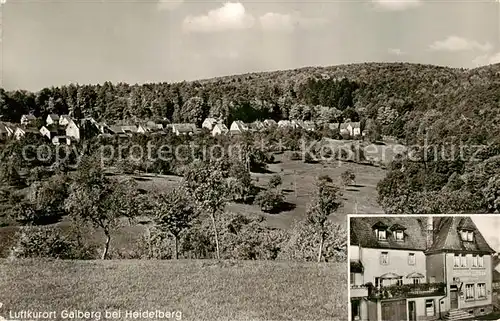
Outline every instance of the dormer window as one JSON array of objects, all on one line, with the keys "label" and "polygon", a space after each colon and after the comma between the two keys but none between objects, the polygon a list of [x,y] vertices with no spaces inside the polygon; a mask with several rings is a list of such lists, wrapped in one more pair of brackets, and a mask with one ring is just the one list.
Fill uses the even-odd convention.
[{"label": "dormer window", "polygon": [[387,239],[387,232],[388,226],[383,223],[379,221],[380,222],[378,222],[372,226],[372,228],[375,232],[375,233],[377,240],[382,241],[388,240]]},{"label": "dormer window", "polygon": [[395,224],[391,226],[390,230],[393,231],[394,236],[395,240],[399,242],[403,242],[404,240],[404,230],[407,229],[403,226],[399,224]]},{"label": "dormer window", "polygon": [[461,230],[460,233],[462,241],[471,242],[473,242],[474,238],[474,236],[473,231],[465,230]]}]

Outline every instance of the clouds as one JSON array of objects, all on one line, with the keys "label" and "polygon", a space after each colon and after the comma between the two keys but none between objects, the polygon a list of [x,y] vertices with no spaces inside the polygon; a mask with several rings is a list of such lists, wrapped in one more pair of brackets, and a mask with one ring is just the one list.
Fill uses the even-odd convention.
[{"label": "clouds", "polygon": [[500,52],[497,52],[497,53],[481,55],[475,58],[472,62],[476,67],[481,66],[492,64],[500,63]]},{"label": "clouds", "polygon": [[388,51],[389,54],[393,55],[400,56],[405,54],[406,53],[401,50],[402,49],[396,48],[389,48]]},{"label": "clouds", "polygon": [[287,31],[289,32],[299,28],[306,29],[310,29],[314,28],[319,27],[328,23],[328,19],[302,17],[301,15],[297,14],[294,15],[290,14],[285,14],[279,13],[269,12],[259,17],[260,26],[263,30],[270,31]]},{"label": "clouds", "polygon": [[492,45],[488,42],[482,44],[476,41],[452,35],[443,40],[436,41],[429,46],[429,50],[434,51],[458,52],[463,51],[472,51],[476,50],[486,52],[484,51],[489,51],[492,49]]},{"label": "clouds", "polygon": [[401,11],[411,9],[418,7],[422,4],[421,0],[371,0],[374,4],[376,9],[388,11]]},{"label": "clouds", "polygon": [[256,27],[266,31],[281,31],[290,32],[299,28],[306,29],[310,29],[318,27],[328,23],[328,19],[303,17],[299,14],[295,14],[268,12],[256,18],[251,14],[247,12],[243,4],[238,2],[227,2],[219,8],[211,10],[205,15],[195,16],[189,16],[184,19],[183,25],[183,29],[188,32],[196,32],[203,33],[218,32],[234,30],[243,30]]},{"label": "clouds", "polygon": [[231,30],[239,30],[251,28],[255,22],[255,18],[251,15],[247,13],[245,7],[240,3],[234,3],[228,2],[218,9],[210,10],[206,15],[194,16],[189,16],[184,19],[183,26],[184,30],[191,32],[217,32]]}]

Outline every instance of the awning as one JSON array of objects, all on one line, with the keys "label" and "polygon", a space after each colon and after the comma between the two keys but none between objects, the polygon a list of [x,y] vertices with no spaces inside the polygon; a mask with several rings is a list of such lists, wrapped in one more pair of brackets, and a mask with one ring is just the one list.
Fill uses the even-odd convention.
[{"label": "awning", "polygon": [[406,278],[411,278],[415,279],[420,278],[425,278],[425,276],[420,273],[414,272],[411,273],[406,276]]},{"label": "awning", "polygon": [[363,273],[363,266],[361,262],[357,261],[350,261],[350,272],[353,273]]},{"label": "awning", "polygon": [[380,279],[398,279],[402,277],[394,273],[390,272],[388,273],[386,273],[380,276]]}]

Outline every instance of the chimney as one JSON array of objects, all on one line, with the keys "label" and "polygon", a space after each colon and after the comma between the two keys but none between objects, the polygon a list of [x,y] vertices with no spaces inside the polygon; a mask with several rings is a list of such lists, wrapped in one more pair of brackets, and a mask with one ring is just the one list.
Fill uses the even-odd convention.
[{"label": "chimney", "polygon": [[432,247],[433,243],[433,217],[431,216],[430,215],[427,219],[426,239],[426,248],[429,249]]}]

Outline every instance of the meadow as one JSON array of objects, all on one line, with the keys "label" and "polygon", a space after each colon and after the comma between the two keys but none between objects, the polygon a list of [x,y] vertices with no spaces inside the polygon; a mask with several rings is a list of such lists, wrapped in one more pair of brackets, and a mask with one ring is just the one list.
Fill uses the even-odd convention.
[{"label": "meadow", "polygon": [[56,311],[59,316],[63,310],[98,311],[122,311],[122,321],[125,311],[154,310],[181,311],[183,320],[346,320],[347,282],[345,263],[309,263],[266,261],[225,261],[219,262],[208,260],[173,260],[165,261],[143,260],[69,261],[45,260],[0,260],[0,300],[3,304],[0,315],[5,316],[7,310]]}]

